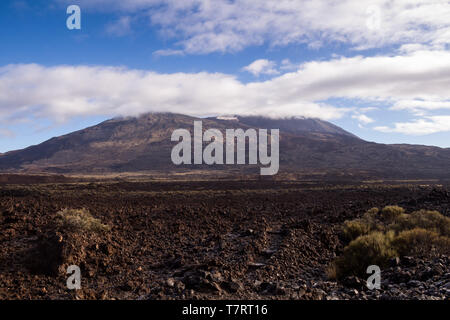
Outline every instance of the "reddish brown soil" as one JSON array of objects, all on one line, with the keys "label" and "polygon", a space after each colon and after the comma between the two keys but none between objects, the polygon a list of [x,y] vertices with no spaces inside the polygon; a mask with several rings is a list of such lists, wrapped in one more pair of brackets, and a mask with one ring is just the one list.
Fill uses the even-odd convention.
[{"label": "reddish brown soil", "polygon": [[[351,286],[329,281],[326,276],[326,267],[343,248],[339,237],[339,224],[362,214],[371,207],[398,204],[409,210],[425,208],[438,210],[449,217],[450,197],[446,187],[400,185],[396,186],[355,185],[351,186],[318,185],[287,182],[254,181],[234,182],[216,182],[140,182],[92,183],[1,186],[0,191],[0,299],[182,299],[203,298],[226,299],[270,299],[375,298],[392,296],[388,291],[374,293],[360,288],[356,290]],[[55,215],[61,208],[87,208],[94,216],[113,228],[105,234],[59,233],[54,224]],[[77,263],[82,269],[82,290],[71,291],[66,288],[66,265]],[[437,262],[445,265],[435,279],[444,279],[449,274],[447,256]],[[438,288],[435,298],[444,298],[447,293]],[[403,298],[413,298],[414,292],[405,290]],[[406,281],[414,278],[414,271]]]}]

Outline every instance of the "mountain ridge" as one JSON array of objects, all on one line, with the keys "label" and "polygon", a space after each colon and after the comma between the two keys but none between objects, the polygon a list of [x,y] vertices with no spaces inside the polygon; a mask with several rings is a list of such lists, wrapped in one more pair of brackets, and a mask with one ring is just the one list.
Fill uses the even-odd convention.
[{"label": "mountain ridge", "polygon": [[171,149],[176,143],[169,140],[174,129],[184,128],[192,132],[194,120],[201,120],[204,129],[215,128],[221,130],[241,128],[245,130],[251,128],[280,129],[280,173],[311,173],[322,174],[332,172],[336,174],[361,175],[365,177],[420,178],[449,178],[450,149],[428,146],[401,144],[388,145],[365,141],[341,128],[323,120],[292,118],[282,119],[236,116],[238,121],[213,118],[198,118],[180,114],[162,113],[151,113],[136,117],[114,118],[90,127],[57,137],[52,138],[40,144],[23,149],[8,152],[0,156],[0,170],[4,172],[45,172],[63,174],[77,174],[94,173],[98,174],[148,171],[173,172],[185,172],[199,169],[211,172],[215,170],[245,173],[256,173],[255,166],[202,165],[198,166],[188,165],[175,166],[170,159]]}]

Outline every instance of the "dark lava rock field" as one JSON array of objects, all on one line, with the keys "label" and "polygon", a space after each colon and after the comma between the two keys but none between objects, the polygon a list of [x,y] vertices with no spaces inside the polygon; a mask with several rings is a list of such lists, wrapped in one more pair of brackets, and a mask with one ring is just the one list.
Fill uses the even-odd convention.
[{"label": "dark lava rock field", "polygon": [[[393,260],[388,268],[382,271],[381,290],[368,290],[366,280],[352,276],[337,282],[327,278],[327,265],[344,250],[339,228],[344,221],[358,217],[371,208],[394,204],[409,210],[427,209],[438,210],[446,216],[450,216],[450,192],[446,186],[400,184],[394,185],[357,184],[343,185],[271,181],[128,182],[58,183],[0,186],[0,299],[331,299],[450,299],[450,265],[448,256],[438,256],[427,260],[409,257]],[[111,228],[107,232],[91,234],[58,230],[54,222],[58,211],[66,208],[85,208],[97,219]],[[80,290],[68,290],[66,286],[66,267],[72,264],[80,265],[82,278]]]}]

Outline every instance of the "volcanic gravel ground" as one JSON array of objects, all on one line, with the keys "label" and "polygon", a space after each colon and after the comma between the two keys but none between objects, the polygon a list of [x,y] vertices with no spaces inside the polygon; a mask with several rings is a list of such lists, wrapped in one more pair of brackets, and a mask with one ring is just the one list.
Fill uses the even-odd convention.
[{"label": "volcanic gravel ground", "polygon": [[[426,260],[408,257],[392,263],[390,268],[382,271],[382,287],[379,291],[366,289],[365,279],[350,277],[339,283],[327,279],[326,272],[327,265],[342,252],[343,244],[339,237],[339,227],[345,220],[356,218],[372,207],[397,204],[408,210],[433,209],[449,216],[450,196],[448,189],[442,186],[384,185],[350,185],[346,186],[264,181],[204,182],[124,182],[0,186],[0,299],[290,299],[448,299],[450,295],[450,265],[448,255]],[[57,212],[64,208],[87,208],[92,215],[111,227],[111,231],[103,234],[55,233],[54,219]],[[65,267],[74,263],[80,266],[82,274],[82,290],[67,290]]]}]

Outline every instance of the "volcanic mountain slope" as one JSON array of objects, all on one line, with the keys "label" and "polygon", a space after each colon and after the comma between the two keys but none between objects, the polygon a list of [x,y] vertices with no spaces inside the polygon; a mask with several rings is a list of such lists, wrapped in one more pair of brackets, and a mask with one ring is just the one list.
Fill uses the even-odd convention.
[{"label": "volcanic mountain slope", "polygon": [[227,120],[215,118],[202,119],[176,114],[160,113],[143,115],[139,117],[112,119],[91,127],[62,136],[53,138],[38,145],[0,155],[0,170],[7,172],[23,172],[82,173],[110,173],[151,171],[170,172],[191,170],[201,168],[205,170],[236,170],[237,167],[244,172],[256,173],[255,166],[230,166],[225,165],[205,166],[176,166],[172,164],[170,156],[172,147],[177,143],[170,140],[173,130],[181,128],[187,129],[192,133],[194,120],[203,120],[203,129],[214,128],[221,130],[241,128],[245,130],[251,128],[280,129],[280,173],[324,174],[328,173],[356,175],[367,177],[402,178],[450,178],[450,149],[412,145],[387,145],[367,142],[330,123],[316,119],[273,119],[258,117],[238,117]]},{"label": "volcanic mountain slope", "polygon": [[274,119],[257,116],[249,116],[245,117],[237,116],[238,121],[255,128],[279,128],[282,132],[294,134],[311,133],[322,133],[347,136],[357,138],[356,136],[329,122],[317,119],[309,118],[294,118]]}]

